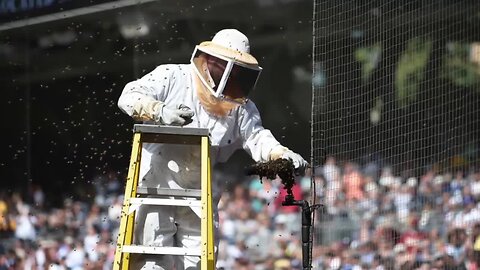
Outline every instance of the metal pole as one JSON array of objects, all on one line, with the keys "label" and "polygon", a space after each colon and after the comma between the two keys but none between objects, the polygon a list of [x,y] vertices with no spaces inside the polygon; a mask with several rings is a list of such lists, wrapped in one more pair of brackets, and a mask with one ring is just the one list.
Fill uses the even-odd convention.
[{"label": "metal pole", "polygon": [[302,200],[294,200],[293,195],[287,195],[282,203],[283,206],[300,206],[302,209],[302,264],[304,270],[311,270],[311,259],[310,234],[310,230],[312,223],[312,212],[308,201]]}]

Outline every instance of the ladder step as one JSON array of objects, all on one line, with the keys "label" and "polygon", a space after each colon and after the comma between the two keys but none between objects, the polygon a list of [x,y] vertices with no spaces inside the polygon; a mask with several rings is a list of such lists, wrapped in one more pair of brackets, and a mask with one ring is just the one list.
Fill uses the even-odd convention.
[{"label": "ladder step", "polygon": [[150,246],[130,245],[124,245],[122,248],[122,252],[128,253],[143,254],[150,254],[169,255],[192,256],[201,256],[201,252],[199,248],[197,249],[190,249],[178,247],[162,247]]},{"label": "ladder step", "polygon": [[187,189],[183,190],[179,189],[155,188],[141,187],[137,187],[137,194],[146,195],[155,195],[174,196],[187,197],[200,198],[201,196],[201,190],[193,189]]},{"label": "ladder step", "polygon": [[154,205],[177,206],[198,207],[202,206],[201,205],[201,201],[199,200],[176,199],[171,199],[149,198],[131,198],[129,202],[133,205]]},{"label": "ladder step", "polygon": [[209,136],[209,129],[205,128],[198,128],[170,126],[159,125],[143,124],[135,124],[133,130],[136,133],[149,133],[165,135],[169,134],[177,136],[180,142],[182,137],[177,135],[198,136]]}]

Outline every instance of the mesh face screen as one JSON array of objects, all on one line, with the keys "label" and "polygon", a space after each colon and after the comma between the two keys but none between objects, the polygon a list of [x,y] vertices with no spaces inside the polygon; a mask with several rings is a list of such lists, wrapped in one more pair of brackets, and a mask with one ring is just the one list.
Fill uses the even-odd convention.
[{"label": "mesh face screen", "polygon": [[260,70],[256,70],[238,65],[234,64],[228,78],[223,94],[228,98],[235,100],[239,99],[246,98],[253,89],[255,85],[260,74]]},{"label": "mesh face screen", "polygon": [[[222,97],[228,100],[243,104],[245,103],[248,95],[254,88],[261,72],[261,68],[257,66],[253,67],[246,66],[216,55],[197,49],[192,57],[192,61],[198,70],[213,90],[217,97]],[[201,64],[206,62],[206,65]]]},{"label": "mesh face screen", "polygon": [[225,72],[228,62],[228,61],[219,58],[208,54],[207,59],[207,64],[209,72],[209,73],[215,84],[215,86],[213,87],[215,91],[217,91],[220,84],[222,78]]}]

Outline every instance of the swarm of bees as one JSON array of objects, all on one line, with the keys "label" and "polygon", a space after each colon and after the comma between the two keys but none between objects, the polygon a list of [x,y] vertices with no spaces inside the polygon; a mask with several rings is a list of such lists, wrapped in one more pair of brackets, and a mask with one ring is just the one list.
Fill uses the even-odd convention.
[{"label": "swarm of bees", "polygon": [[247,169],[247,175],[258,175],[261,180],[264,176],[268,179],[272,180],[276,179],[277,175],[280,179],[286,190],[288,195],[293,196],[292,188],[295,183],[294,170],[294,166],[292,161],[288,159],[277,159],[270,161],[257,163]]}]

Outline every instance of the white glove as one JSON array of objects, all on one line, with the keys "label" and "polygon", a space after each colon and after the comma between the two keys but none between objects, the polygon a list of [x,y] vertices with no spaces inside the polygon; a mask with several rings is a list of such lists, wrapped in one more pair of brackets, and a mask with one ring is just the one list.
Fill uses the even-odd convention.
[{"label": "white glove", "polygon": [[281,158],[285,159],[289,159],[292,161],[295,168],[299,174],[304,174],[305,170],[308,165],[307,161],[303,159],[303,157],[296,153],[290,150],[288,150],[283,153]]},{"label": "white glove", "polygon": [[178,126],[182,126],[187,124],[191,122],[193,117],[194,113],[191,109],[181,103],[176,109],[169,108],[165,104],[161,104],[161,106],[158,111],[158,115],[157,119],[161,124]]}]

